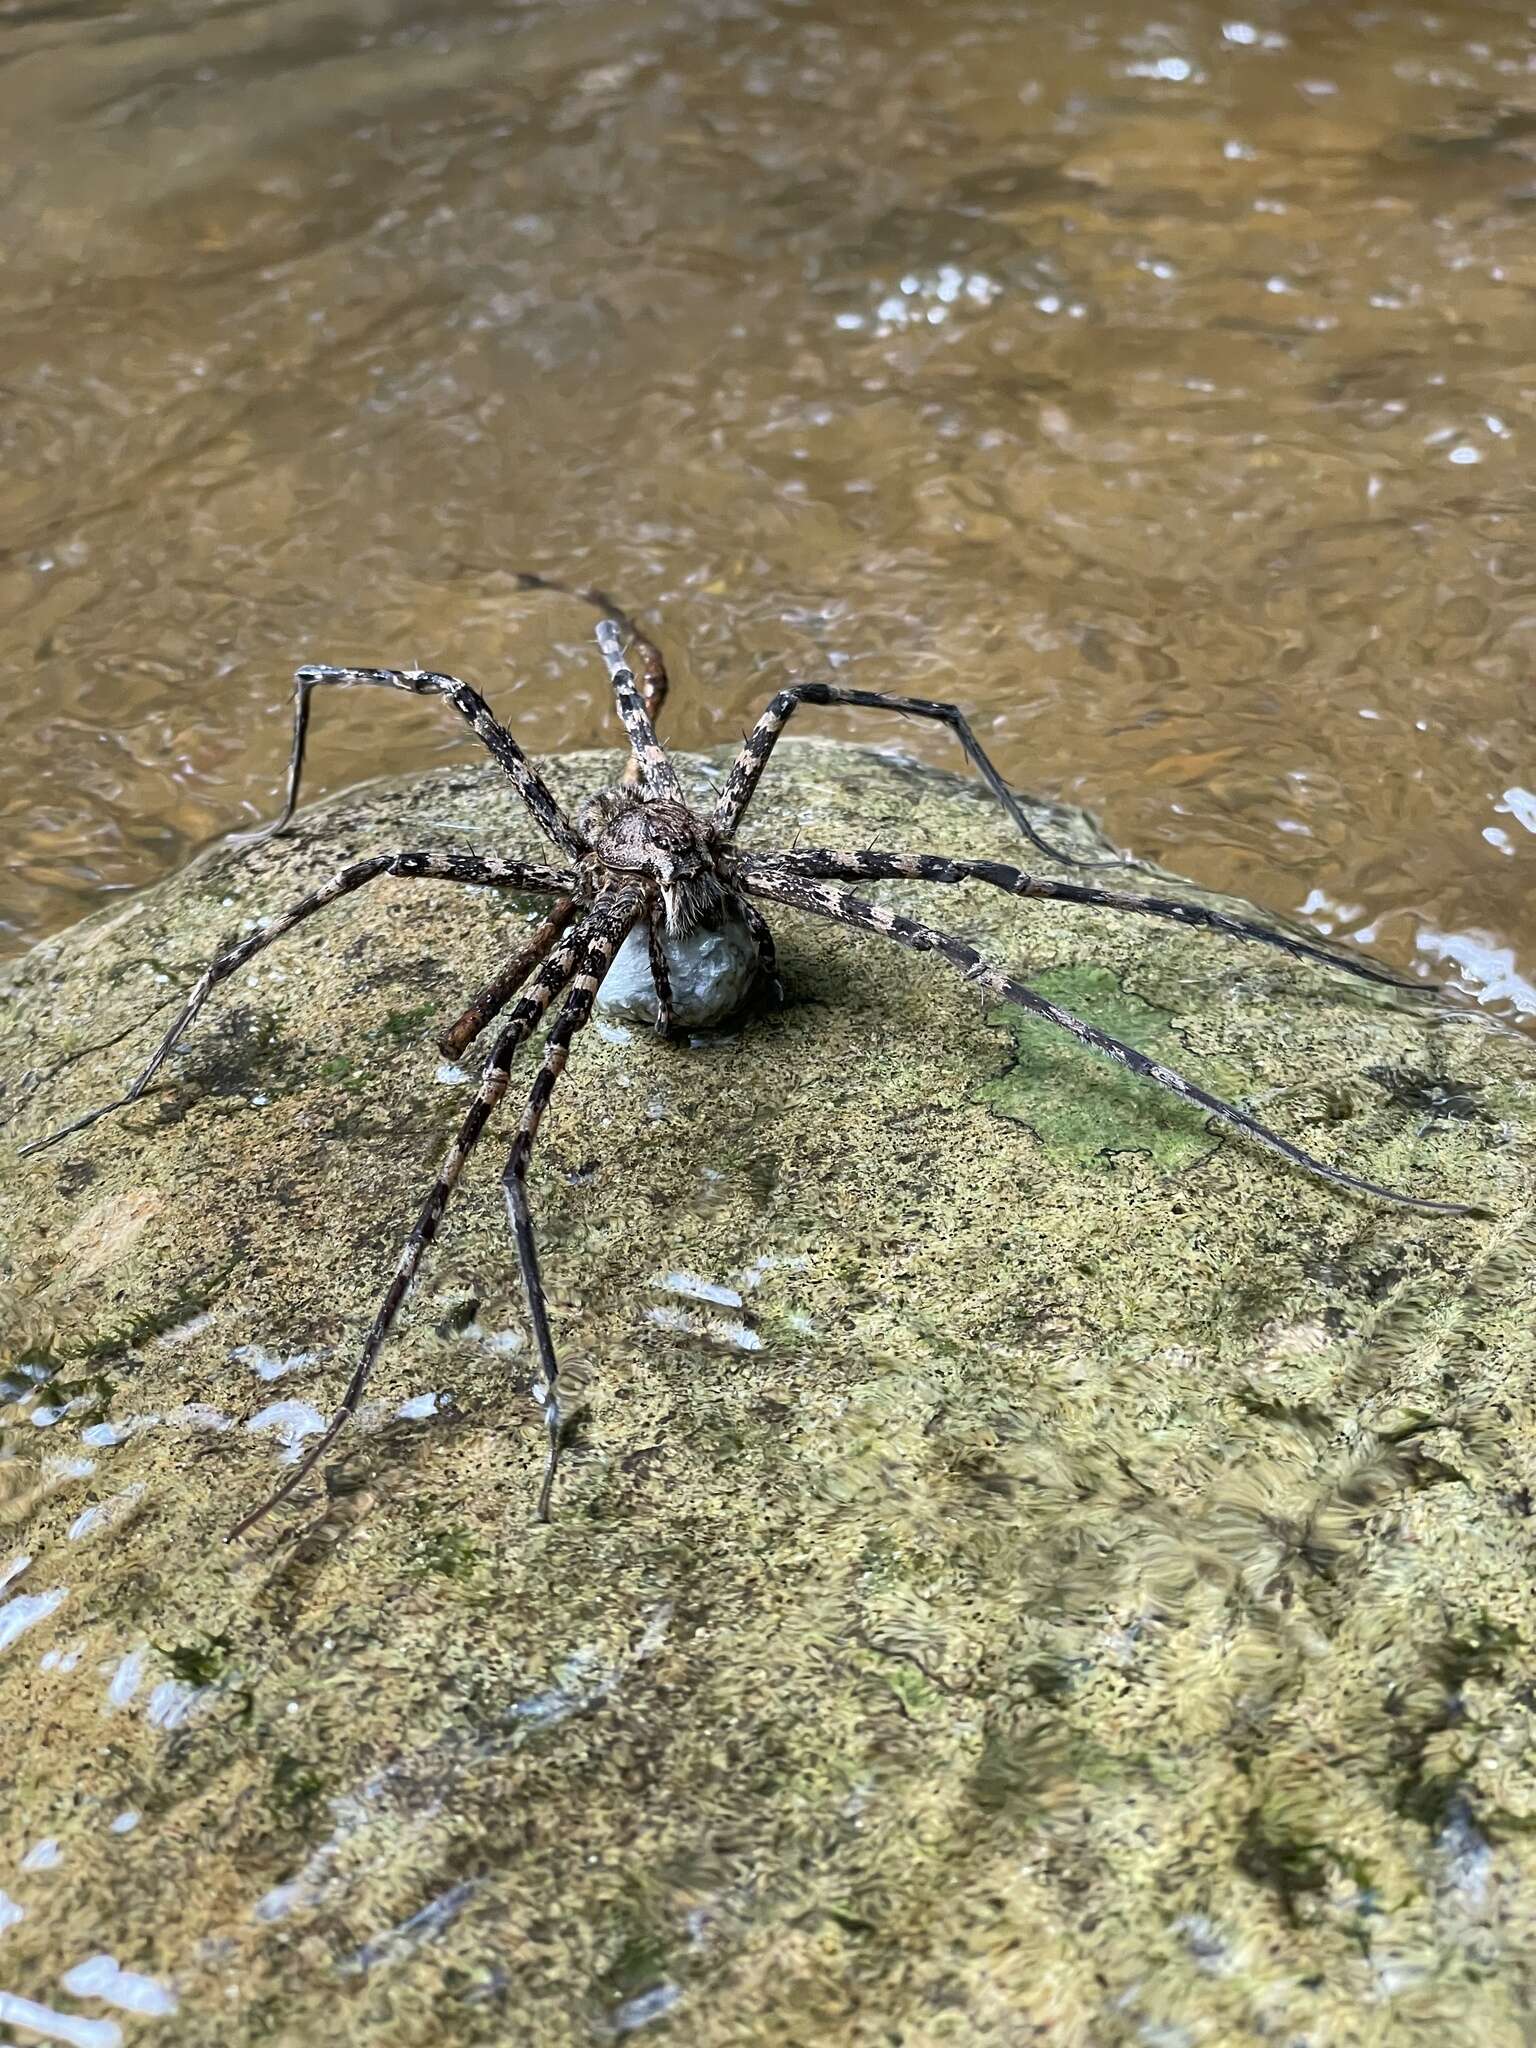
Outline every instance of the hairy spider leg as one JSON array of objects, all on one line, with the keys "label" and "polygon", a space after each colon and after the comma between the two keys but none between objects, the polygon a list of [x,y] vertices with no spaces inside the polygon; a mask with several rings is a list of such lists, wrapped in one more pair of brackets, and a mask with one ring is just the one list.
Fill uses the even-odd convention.
[{"label": "hairy spider leg", "polygon": [[809,879],[851,882],[903,878],[938,884],[984,883],[1023,899],[1057,901],[1148,915],[1266,945],[1373,982],[1420,994],[1434,992],[1438,984],[1402,977],[1363,957],[1339,953],[1286,933],[1192,902],[1119,891],[1057,879],[1040,878],[1003,863],[878,850],[795,849],[765,856],[779,872]]},{"label": "hairy spider leg", "polygon": [[737,895],[734,899],[735,906],[741,913],[757,949],[759,983],[766,990],[773,1004],[782,1006],[784,999],[784,988],[778,974],[776,946],[768,922],[747,895]]},{"label": "hairy spider leg", "polygon": [[644,911],[649,963],[657,997],[656,1036],[669,1038],[673,1029],[673,999],[669,968],[664,945],[665,915],[658,891],[647,891]]},{"label": "hairy spider leg", "polygon": [[625,660],[623,642],[618,627],[606,617],[596,625],[596,637],[612,682],[616,704],[640,772],[641,787],[652,796],[680,804],[687,803],[674,766],[660,745],[631,670]]},{"label": "hairy spider leg", "polygon": [[478,692],[456,677],[439,672],[306,664],[295,671],[295,718],[285,801],[276,821],[254,832],[235,836],[241,843],[252,844],[279,835],[291,822],[298,800],[308,727],[311,692],[319,686],[378,686],[445,700],[462,716],[509,777],[542,833],[569,859],[578,859],[588,850],[585,838],[570,822],[542,777]]},{"label": "hairy spider leg", "polygon": [[774,696],[746,738],[715,805],[712,821],[723,837],[735,834],[781,731],[800,704],[877,709],[943,723],[953,731],[969,761],[1024,838],[1053,861],[1066,866],[1085,868],[1129,865],[1126,859],[1086,859],[1053,847],[1030,822],[1018,798],[982,748],[960,708],[954,704],[815,683],[790,686]]},{"label": "hairy spider leg", "polygon": [[590,1018],[596,994],[624,937],[644,909],[641,891],[621,887],[603,893],[582,929],[587,945],[568,997],[546,1040],[545,1054],[517,1130],[503,1176],[503,1188],[543,1377],[547,1447],[544,1473],[536,1510],[536,1521],[547,1522],[559,1454],[562,1418],[558,1392],[559,1368],[551,1333],[526,1189],[528,1163],[541,1120],[568,1061],[571,1040]]},{"label": "hairy spider leg", "polygon": [[[663,654],[633,617],[607,593],[594,586],[583,587],[527,571],[514,571],[514,579],[519,587],[567,595],[595,607],[616,625],[634,659],[635,677],[645,711],[654,728],[670,688]],[[620,780],[627,784],[640,780],[640,760],[632,755]]]},{"label": "hairy spider leg", "polygon": [[1488,1212],[1474,1205],[1422,1198],[1375,1184],[1322,1162],[1230,1104],[1052,1002],[986,960],[970,946],[951,935],[825,883],[781,875],[766,861],[744,860],[740,880],[757,895],[795,909],[888,938],[913,951],[938,955],[974,985],[1037,1015],[1133,1073],[1216,1116],[1324,1182],[1423,1212],[1460,1216],[1482,1216]]},{"label": "hairy spider leg", "polygon": [[498,1016],[575,917],[578,906],[571,897],[561,897],[532,932],[525,946],[508,960],[474,998],[459,1017],[439,1036],[438,1047],[447,1059],[456,1060],[491,1021]]},{"label": "hairy spider leg", "polygon": [[478,885],[506,886],[541,894],[560,894],[574,886],[574,877],[553,870],[498,858],[481,858],[426,851],[402,851],[369,856],[349,864],[320,886],[215,959],[203,973],[146,1065],[121,1097],[101,1105],[58,1130],[20,1148],[22,1156],[38,1152],[141,1098],[216,986],[297,925],[353,891],[385,875]]},{"label": "hairy spider leg", "polygon": [[483,1069],[477,1094],[443,1160],[433,1185],[402,1248],[393,1277],[371,1325],[358,1362],[339,1405],[324,1432],[277,1490],[230,1529],[226,1540],[234,1541],[251,1529],[297,1490],[326,1454],[356,1410],[374,1366],[475,1145],[509,1083],[511,1060],[569,981],[582,952],[587,927],[584,922],[549,956],[529,993],[518,1002]]}]

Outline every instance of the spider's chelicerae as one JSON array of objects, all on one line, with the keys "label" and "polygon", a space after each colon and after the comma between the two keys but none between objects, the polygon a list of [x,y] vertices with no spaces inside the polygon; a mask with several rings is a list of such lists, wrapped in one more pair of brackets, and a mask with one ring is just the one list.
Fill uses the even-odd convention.
[{"label": "spider's chelicerae", "polygon": [[1024,839],[1057,864],[1082,868],[1117,864],[1076,859],[1042,838],[954,705],[825,684],[795,684],[776,694],[756,722],[708,813],[693,809],[654,728],[668,682],[660,651],[607,596],[525,572],[521,587],[568,591],[603,612],[596,633],[633,755],[621,784],[592,796],[574,820],[476,690],[443,672],[308,665],[297,670],[292,750],[282,814],[255,839],[282,832],[297,804],[312,692],[320,686],[376,686],[444,700],[464,719],[510,780],[558,857],[556,866],[428,851],[380,853],[355,861],[210,964],[152,1056],[123,1096],[23,1149],[39,1150],[140,1098],[217,985],[300,922],[384,875],[496,886],[552,899],[548,915],[439,1042],[455,1058],[499,1015],[506,1018],[483,1069],[478,1090],[409,1234],[339,1406],[323,1434],[280,1488],[230,1531],[241,1535],[302,1485],[353,1413],[472,1150],[509,1085],[514,1056],[562,997],[510,1149],[503,1187],[540,1363],[547,1447],[536,1517],[547,1521],[563,1429],[558,1373],[525,1185],[533,1143],[576,1034],[589,1019],[600,987],[629,931],[643,927],[655,987],[657,1032],[672,1030],[672,995],[665,941],[740,920],[752,936],[762,984],[777,990],[773,940],[759,905],[765,902],[848,926],[941,960],[968,982],[1051,1023],[1138,1076],[1210,1113],[1326,1183],[1428,1213],[1482,1214],[1470,1205],[1426,1199],[1374,1184],[1318,1160],[1237,1108],[1041,996],[952,935],[848,891],[842,884],[902,878],[943,885],[978,882],[1020,897],[1095,906],[1171,920],[1271,946],[1375,982],[1423,991],[1375,965],[1198,904],[1025,872],[1002,862],[953,859],[932,852],[811,849],[748,854],[735,838],[778,737],[798,706],[853,706],[903,714],[946,724]]}]

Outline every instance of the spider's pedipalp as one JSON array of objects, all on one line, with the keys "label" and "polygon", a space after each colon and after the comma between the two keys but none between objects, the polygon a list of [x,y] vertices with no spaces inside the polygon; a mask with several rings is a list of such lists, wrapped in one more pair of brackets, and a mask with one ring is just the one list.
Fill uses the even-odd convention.
[{"label": "spider's pedipalp", "polygon": [[1425,1213],[1465,1216],[1485,1215],[1478,1206],[1418,1197],[1371,1182],[1322,1162],[1226,1101],[1206,1091],[1169,1068],[1050,1001],[983,958],[975,949],[954,936],[829,884],[776,873],[768,860],[742,859],[739,879],[757,896],[837,923],[876,933],[914,951],[933,954],[996,997],[1030,1011],[1121,1066],[1225,1122],[1317,1178],[1353,1193],[1368,1195]]},{"label": "spider's pedipalp", "polygon": [[710,827],[682,801],[648,798],[626,789],[601,791],[583,808],[583,821],[593,836],[592,866],[612,883],[643,882],[651,884],[665,906],[667,931],[682,936],[701,925],[712,924],[723,908],[724,892],[717,860],[717,850]]},{"label": "spider's pedipalp", "polygon": [[841,881],[909,879],[938,884],[981,882],[1023,899],[1066,902],[1151,916],[1269,946],[1376,983],[1418,994],[1434,993],[1437,985],[1398,975],[1364,957],[1339,953],[1310,941],[1190,901],[1119,891],[1053,878],[1039,878],[1004,863],[872,850],[795,849],[757,858],[769,860],[777,871],[810,879]]},{"label": "spider's pedipalp", "polygon": [[808,683],[790,686],[775,695],[746,739],[713,810],[712,821],[722,839],[734,836],[781,732],[800,704],[876,709],[944,724],[954,733],[968,759],[1022,836],[1054,862],[1070,867],[1089,868],[1136,865],[1128,859],[1089,859],[1056,849],[1030,822],[1020,801],[981,746],[964,714],[955,704],[830,685]]},{"label": "spider's pedipalp", "polygon": [[442,1162],[433,1185],[402,1248],[390,1286],[374,1318],[357,1365],[329,1425],[280,1487],[230,1529],[226,1539],[232,1542],[250,1530],[303,1484],[354,1415],[374,1366],[460,1178],[466,1162],[509,1083],[511,1059],[571,979],[585,943],[587,926],[585,920],[546,960],[530,992],[519,1001],[484,1067],[477,1094]]},{"label": "spider's pedipalp", "polygon": [[237,843],[254,844],[284,832],[297,807],[310,715],[310,695],[316,687],[376,686],[446,700],[463,718],[506,773],[543,834],[569,859],[579,859],[586,850],[586,841],[569,820],[534,765],[476,691],[455,676],[422,669],[402,670],[307,664],[295,671],[295,714],[285,800],[276,821],[254,832],[234,835]]},{"label": "spider's pedipalp", "polygon": [[289,930],[351,892],[383,876],[440,880],[483,886],[508,886],[536,894],[561,894],[575,886],[573,876],[541,867],[495,858],[482,859],[427,851],[403,851],[370,856],[352,863],[243,940],[215,958],[196,983],[157,1048],[123,1096],[95,1108],[60,1129],[19,1148],[22,1156],[41,1151],[140,1099],[216,987]]},{"label": "spider's pedipalp", "polygon": [[649,966],[656,993],[656,1016],[654,1028],[657,1036],[666,1038],[672,1035],[674,1017],[671,978],[664,944],[665,916],[653,897],[646,905],[645,923]]},{"label": "spider's pedipalp", "polygon": [[547,1446],[545,1466],[536,1512],[538,1522],[547,1522],[559,1454],[562,1420],[558,1391],[559,1367],[551,1333],[526,1188],[528,1162],[539,1125],[568,1059],[571,1040],[590,1018],[597,991],[622,941],[645,906],[640,890],[618,887],[601,896],[581,930],[585,946],[565,1004],[547,1038],[545,1054],[514,1139],[503,1176],[503,1188],[543,1378]]},{"label": "spider's pedipalp", "polygon": [[768,922],[747,895],[739,894],[736,900],[757,949],[759,986],[776,1007],[784,1003],[784,988],[778,974],[776,946]]}]

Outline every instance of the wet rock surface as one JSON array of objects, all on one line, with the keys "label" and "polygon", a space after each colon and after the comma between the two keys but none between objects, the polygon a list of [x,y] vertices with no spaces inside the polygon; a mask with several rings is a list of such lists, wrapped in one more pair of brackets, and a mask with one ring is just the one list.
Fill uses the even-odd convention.
[{"label": "wet rock surface", "polygon": [[[1419,1192],[1487,1202],[1493,1221],[1443,1221],[1340,1198],[972,992],[940,965],[779,912],[786,1008],[675,1047],[605,1021],[583,1035],[531,1178],[555,1324],[581,1414],[548,1529],[531,1526],[542,1435],[497,1180],[512,1114],[477,1159],[328,1483],[235,1547],[222,1539],[328,1413],[471,1083],[432,1043],[533,914],[502,894],[383,882],[288,937],[230,986],[143,1103],[4,1175],[0,1546],[0,2023],[77,2043],[575,2043],[639,2035],[697,2043],[1520,2042],[1536,1915],[1532,1189],[1536,1054],[1490,1024],[1177,928],[966,891],[887,888],[1338,1163]],[[457,769],[364,791],[306,815],[291,840],[230,851],[46,944],[10,972],[0,1039],[7,1140],[31,1138],[119,1089],[209,952],[362,850],[460,841],[533,851],[512,797],[488,773]],[[1005,821],[970,785],[862,752],[786,741],[748,838],[1011,853]],[[575,756],[551,771],[572,796],[613,773],[612,757]]]}]

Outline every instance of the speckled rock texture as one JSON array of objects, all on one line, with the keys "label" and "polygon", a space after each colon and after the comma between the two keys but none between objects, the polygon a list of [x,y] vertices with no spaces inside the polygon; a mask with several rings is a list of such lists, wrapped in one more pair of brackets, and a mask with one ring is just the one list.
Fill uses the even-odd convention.
[{"label": "speckled rock texture", "polygon": [[[985,893],[888,887],[883,899],[936,913],[1064,998],[1358,1172],[1491,1207],[1492,1221],[1443,1221],[1339,1197],[971,990],[941,965],[780,912],[786,1007],[678,1046],[604,1022],[580,1040],[531,1179],[557,1334],[581,1413],[549,1528],[531,1526],[542,1439],[493,1139],[477,1158],[330,1480],[233,1547],[222,1539],[331,1407],[471,1083],[432,1043],[533,914],[502,894],[392,880],[295,932],[228,988],[144,1103],[3,1174],[0,1423],[0,2036],[111,2043],[562,2047],[638,2035],[697,2048],[1461,2043],[1516,2048],[1536,2001],[1536,1340],[1531,1333],[1536,1052],[1511,1032],[1200,933]],[[119,1088],[210,951],[364,849],[462,843],[532,852],[531,831],[494,775],[464,768],[370,789],[306,814],[290,840],[229,850],[40,948],[9,974],[0,1039],[7,1141],[35,1136]],[[867,753],[787,740],[746,837],[1009,854],[1007,824],[970,784]],[[613,776],[613,756],[553,763],[571,796]]]}]

